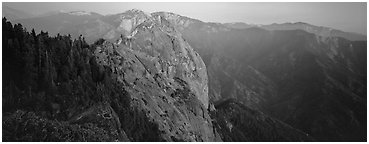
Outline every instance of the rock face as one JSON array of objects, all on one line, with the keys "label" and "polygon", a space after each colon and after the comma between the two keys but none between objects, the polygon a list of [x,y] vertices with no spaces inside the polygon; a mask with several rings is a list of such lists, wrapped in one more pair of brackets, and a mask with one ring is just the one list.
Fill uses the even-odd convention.
[{"label": "rock face", "polygon": [[[239,103],[279,119],[288,124],[309,134],[318,141],[365,141],[365,128],[366,86],[366,41],[352,41],[337,37],[318,35],[301,30],[279,30],[271,31],[260,28],[237,29],[225,28],[221,25],[192,20],[182,16],[173,16],[163,13],[157,15],[169,16],[172,24],[178,28],[189,43],[202,57],[208,69],[209,83],[209,102],[218,103],[230,98],[236,99]],[[342,127],[341,122],[348,125]]]},{"label": "rock face", "polygon": [[140,11],[134,11],[135,15],[146,15],[138,19],[135,17],[125,18],[123,23],[132,25],[128,26],[124,25],[122,29],[129,32],[115,43],[105,42],[94,51],[97,58],[97,62],[106,67],[110,67],[112,73],[112,77],[116,78],[120,83],[124,84],[126,89],[132,98],[131,105],[144,111],[153,122],[157,123],[162,134],[163,139],[169,141],[216,141],[220,140],[219,136],[213,128],[211,119],[208,113],[208,97],[207,74],[205,65],[198,53],[194,51],[188,43],[184,41],[181,35],[168,21],[161,17],[153,17]]},{"label": "rock face", "polygon": [[137,26],[142,23],[147,19],[152,16],[150,16],[150,14],[145,13],[142,11],[134,9],[122,13],[113,15],[109,15],[101,18],[101,21],[106,24],[110,26],[110,29],[106,32],[99,33],[99,34],[103,34],[102,38],[111,40],[115,40],[119,38],[122,35],[126,36],[130,35],[135,28]]}]

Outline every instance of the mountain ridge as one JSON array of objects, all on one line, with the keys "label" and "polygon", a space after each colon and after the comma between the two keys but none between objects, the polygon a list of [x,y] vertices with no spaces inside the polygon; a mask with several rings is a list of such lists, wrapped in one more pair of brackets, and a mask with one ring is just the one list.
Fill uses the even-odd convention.
[{"label": "mountain ridge", "polygon": [[[268,25],[259,25],[247,24],[242,22],[230,23],[223,23],[203,22],[200,20],[195,19],[170,12],[157,12],[149,13],[136,9],[132,9],[121,13],[106,15],[101,15],[97,13],[91,12],[93,15],[97,15],[101,17],[101,18],[94,19],[87,21],[87,24],[93,26],[90,28],[83,27],[82,25],[76,25],[72,27],[79,27],[77,31],[71,31],[73,37],[77,38],[80,34],[84,35],[88,35],[86,38],[88,43],[92,43],[99,38],[92,35],[99,35],[104,38],[109,40],[113,40],[118,38],[120,34],[115,34],[120,31],[118,26],[116,25],[114,21],[105,21],[108,19],[112,19],[112,17],[122,15],[128,15],[133,12],[141,12],[147,15],[161,15],[167,18],[168,20],[182,22],[182,25],[188,25],[191,23],[206,23],[210,25],[213,24],[213,26],[207,31],[212,32],[210,31],[228,30],[228,28],[232,28],[241,29],[248,28],[257,27],[269,30],[295,30],[300,29],[324,37],[343,37],[350,40],[366,40],[366,35],[358,34],[350,32],[346,32],[326,27],[316,26],[303,22],[289,23],[275,24],[275,23]],[[45,25],[43,27],[53,34],[64,32],[59,29],[71,29],[71,26],[63,26],[63,21],[60,21],[64,18],[58,18],[59,22],[54,24],[56,26],[50,25],[51,26]],[[33,22],[27,22],[27,20],[21,20],[15,21],[25,24],[26,27],[30,28],[35,27],[39,27]],[[39,24],[48,23],[44,17],[46,16],[36,17],[37,21],[39,21]],[[95,29],[101,29],[97,32],[94,32],[91,28],[95,27]],[[56,17],[58,13],[56,14],[50,14]],[[69,22],[72,23],[79,23],[77,22]],[[61,12],[64,13],[70,13],[68,12]],[[59,28],[64,27],[66,28]],[[117,19],[114,20],[117,21]],[[101,34],[104,33],[104,35]]]},{"label": "mountain ridge", "polygon": [[6,17],[11,20],[14,20],[26,18],[34,17],[35,15],[28,13],[24,12],[24,11],[9,7],[10,6],[3,5],[2,10],[2,16],[5,17]]},{"label": "mountain ridge", "polygon": [[345,32],[341,30],[331,28],[322,26],[317,26],[304,22],[297,22],[293,23],[289,22],[283,23],[277,23],[262,25],[251,25],[244,23],[240,22],[240,23],[233,24],[231,23],[227,23],[228,26],[234,28],[243,29],[253,27],[258,27],[263,28],[269,30],[296,30],[298,29],[306,31],[310,33],[313,33],[320,36],[325,37],[341,37],[345,38],[349,40],[356,40],[354,41],[366,40],[366,35],[352,32]]}]

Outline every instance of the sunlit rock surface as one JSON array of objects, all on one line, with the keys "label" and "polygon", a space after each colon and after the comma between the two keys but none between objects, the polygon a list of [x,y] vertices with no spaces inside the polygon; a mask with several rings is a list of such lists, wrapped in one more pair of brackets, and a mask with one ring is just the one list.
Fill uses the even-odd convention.
[{"label": "sunlit rock surface", "polygon": [[158,17],[145,17],[140,24],[131,26],[123,26],[124,31],[130,29],[130,33],[123,36],[115,43],[105,42],[95,50],[98,63],[110,68],[115,78],[124,85],[132,97],[131,105],[145,111],[150,120],[158,124],[159,128],[162,132],[162,137],[168,141],[219,141],[220,137],[214,129],[208,113],[208,92],[206,67],[198,53],[194,51],[188,43],[184,41],[180,33],[165,20]]}]

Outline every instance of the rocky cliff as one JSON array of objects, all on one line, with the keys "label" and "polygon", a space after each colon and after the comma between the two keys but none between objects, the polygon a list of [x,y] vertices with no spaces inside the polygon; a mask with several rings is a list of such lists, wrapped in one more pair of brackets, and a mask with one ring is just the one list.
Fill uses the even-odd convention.
[{"label": "rocky cliff", "polygon": [[[169,18],[171,23],[177,27],[192,47],[202,56],[208,69],[209,81],[209,98],[211,102],[216,103],[234,97],[239,103],[256,110],[263,112],[311,135],[319,141],[360,141],[365,140],[365,131],[361,126],[365,126],[366,88],[366,54],[366,41],[352,41],[333,35],[325,36],[304,30],[267,30],[255,27],[244,29],[235,29],[212,23],[207,23],[195,20],[183,16],[162,12],[164,13],[155,13]],[[339,125],[346,122],[347,126]]]},{"label": "rocky cliff", "polygon": [[111,69],[112,73],[111,77],[116,78],[120,83],[124,84],[128,92],[132,97],[131,105],[145,111],[150,120],[157,123],[164,139],[168,141],[217,141],[221,139],[213,128],[211,119],[208,113],[208,92],[206,67],[198,53],[194,51],[188,43],[184,41],[180,33],[164,19],[160,17],[152,17],[140,11],[135,11],[134,17],[124,17],[122,21],[126,33],[115,43],[105,42],[100,46],[97,47],[94,53],[97,58],[98,63]]}]

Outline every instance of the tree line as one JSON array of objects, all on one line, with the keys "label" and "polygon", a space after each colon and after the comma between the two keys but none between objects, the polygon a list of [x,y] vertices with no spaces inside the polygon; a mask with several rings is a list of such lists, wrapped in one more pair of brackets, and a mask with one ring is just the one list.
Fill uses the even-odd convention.
[{"label": "tree line", "polygon": [[[96,61],[93,53],[97,45],[102,44],[105,40],[101,39],[90,45],[88,45],[82,35],[76,39],[72,39],[70,35],[62,35],[50,36],[48,32],[42,31],[37,34],[33,28],[30,32],[20,24],[13,24],[4,17],[2,21],[3,27],[2,42],[3,93],[2,101],[3,107],[3,116],[9,121],[13,120],[13,123],[20,123],[16,119],[12,119],[18,110],[33,112],[43,120],[48,120],[49,122],[67,122],[71,117],[77,113],[87,109],[97,103],[108,102],[117,113],[122,124],[122,128],[126,133],[131,141],[162,141],[157,125],[149,121],[144,112],[135,108],[130,107],[130,96],[125,89],[123,84],[112,78],[110,68],[99,65]],[[12,133],[11,126],[4,125],[3,130],[10,134]],[[15,136],[3,135],[8,141],[17,140]],[[37,135],[33,135],[28,141],[38,140]],[[79,139],[73,139],[73,141],[82,141]],[[39,120],[40,118],[33,118]]]}]

